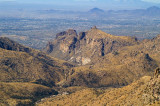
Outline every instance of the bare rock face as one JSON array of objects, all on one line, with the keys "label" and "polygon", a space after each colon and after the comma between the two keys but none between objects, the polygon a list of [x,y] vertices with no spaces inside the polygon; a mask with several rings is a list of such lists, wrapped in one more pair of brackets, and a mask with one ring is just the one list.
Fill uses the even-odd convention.
[{"label": "bare rock face", "polygon": [[57,34],[56,37],[56,39],[48,43],[47,47],[44,50],[45,52],[51,56],[69,61],[76,64],[81,65],[92,64],[90,63],[94,62],[95,58],[99,58],[105,56],[105,55],[114,51],[116,51],[120,48],[125,46],[129,46],[133,45],[137,43],[136,39],[131,37],[118,36],[114,36],[106,33],[100,30],[95,26],[96,27],[90,28],[92,29],[86,32],[82,32],[78,34],[77,33],[75,30],[71,29],[68,30]]}]

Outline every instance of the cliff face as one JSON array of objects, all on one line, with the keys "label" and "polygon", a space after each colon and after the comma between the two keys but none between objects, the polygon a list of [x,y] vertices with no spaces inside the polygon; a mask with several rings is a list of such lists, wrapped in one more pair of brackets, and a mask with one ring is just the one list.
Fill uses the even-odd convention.
[{"label": "cliff face", "polygon": [[116,51],[120,48],[126,46],[130,46],[136,44],[137,44],[137,40],[134,38],[130,37],[118,36],[114,36],[106,33],[100,30],[95,27],[92,28],[92,29],[86,32],[82,32],[77,35],[76,31],[71,29],[67,31],[62,32],[58,34],[57,35],[55,40],[48,43],[48,44],[44,51],[50,55],[51,56],[69,61],[75,63],[79,65],[83,65],[90,64],[93,62],[94,62],[95,58],[99,58],[104,56],[109,53]]}]

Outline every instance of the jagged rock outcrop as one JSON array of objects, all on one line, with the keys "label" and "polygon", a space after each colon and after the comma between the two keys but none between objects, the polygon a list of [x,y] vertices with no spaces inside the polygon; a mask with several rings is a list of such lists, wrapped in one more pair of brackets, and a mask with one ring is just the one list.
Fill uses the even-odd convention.
[{"label": "jagged rock outcrop", "polygon": [[104,56],[109,53],[116,51],[120,48],[126,46],[130,46],[138,43],[136,38],[121,36],[114,36],[106,33],[100,30],[95,27],[94,27],[90,30],[86,32],[82,32],[78,34],[77,33],[75,30],[71,29],[70,29],[67,31],[62,32],[58,34],[57,33],[56,39],[48,43],[47,47],[44,50],[45,52],[51,56],[75,63],[79,65],[83,65],[90,64],[93,62],[95,62],[94,59],[96,58],[100,58]]},{"label": "jagged rock outcrop", "polygon": [[154,77],[156,77],[157,78],[160,74],[160,68],[156,68],[154,75]]}]

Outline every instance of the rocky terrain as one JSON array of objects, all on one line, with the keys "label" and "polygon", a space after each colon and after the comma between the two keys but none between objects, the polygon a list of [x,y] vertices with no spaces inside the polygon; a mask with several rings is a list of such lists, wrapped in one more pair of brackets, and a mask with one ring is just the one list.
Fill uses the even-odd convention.
[{"label": "rocky terrain", "polygon": [[159,83],[160,83],[159,79],[160,77],[159,72],[158,74],[151,78],[150,76],[145,76],[136,81],[129,85],[121,88],[111,88],[105,89],[101,88],[97,89],[93,88],[87,88],[80,90],[77,91],[71,94],[65,95],[61,95],[54,97],[48,98],[48,99],[44,101],[39,103],[38,106],[46,106],[44,105],[51,106],[55,105],[79,106],[79,105],[84,106],[117,106],[115,105],[122,106],[141,106],[152,105],[159,106],[160,104],[159,100],[160,98],[159,87],[160,87]]},{"label": "rocky terrain", "polygon": [[[9,105],[13,106],[34,105],[46,106],[61,105],[74,106],[83,105],[94,106],[101,105],[99,106],[108,105],[122,105],[120,106],[129,105],[155,105],[159,104],[159,77],[160,69],[158,68],[160,65],[160,35],[152,39],[146,39],[142,41],[137,40],[135,37],[119,36],[108,34],[94,27],[89,30],[89,31],[77,33],[75,30],[71,29],[61,32],[56,35],[56,39],[50,41],[42,52],[22,45],[4,37],[0,37],[0,104],[5,106]],[[154,75],[155,68],[156,70]]]},{"label": "rocky terrain", "polygon": [[59,83],[60,85],[65,86],[82,86],[95,87],[122,86],[127,85],[143,76],[148,75],[152,75],[154,69],[159,66],[160,61],[159,56],[160,45],[159,43],[159,36],[153,39],[149,40],[140,41],[135,38],[131,37],[123,36],[116,36],[108,34],[100,30],[93,26],[89,31],[78,33],[74,30],[70,29],[67,31],[62,32],[58,34],[55,40],[49,42],[47,46],[44,51],[51,56],[71,62],[79,66],[72,68],[65,81]]},{"label": "rocky terrain", "polygon": [[19,105],[17,106],[28,105],[32,105],[38,100],[46,96],[53,95],[53,94],[57,94],[59,93],[50,87],[57,85],[55,84],[57,83],[65,78],[65,73],[68,73],[70,67],[73,67],[73,65],[67,62],[50,57],[43,53],[37,50],[31,49],[33,48],[26,47],[15,42],[7,38],[1,37],[0,40],[0,92],[0,105],[5,106],[14,106]]},{"label": "rocky terrain", "polygon": [[84,65],[88,64],[95,63],[95,58],[99,58],[104,56],[109,53],[114,52],[115,52],[122,47],[129,46],[133,45],[138,43],[136,38],[129,37],[125,36],[114,36],[106,33],[96,28],[96,26],[92,28],[90,28],[92,29],[86,32],[80,32],[78,35],[77,32],[75,30],[71,29],[68,30],[57,34],[56,37],[56,39],[48,43],[47,47],[44,50],[45,52],[51,56],[58,58],[75,63],[79,65]]}]

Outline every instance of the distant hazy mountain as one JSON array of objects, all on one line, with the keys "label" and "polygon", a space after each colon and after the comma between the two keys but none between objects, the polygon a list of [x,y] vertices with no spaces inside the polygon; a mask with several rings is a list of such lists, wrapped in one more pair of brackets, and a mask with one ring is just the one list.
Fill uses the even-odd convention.
[{"label": "distant hazy mountain", "polygon": [[104,10],[98,8],[94,8],[88,11],[91,13],[95,13],[100,12],[104,12]]},{"label": "distant hazy mountain", "polygon": [[110,10],[104,11],[103,9],[95,8],[90,9],[88,12],[85,12],[79,13],[79,17],[91,19],[106,19],[107,16],[107,19],[111,19],[115,18],[122,19],[126,18],[128,19],[132,18],[133,19],[139,18],[139,19],[143,17],[144,19],[144,17],[147,18],[156,17],[160,17],[160,8],[157,6],[153,6],[145,9],[140,9],[124,10]]},{"label": "distant hazy mountain", "polygon": [[146,14],[151,15],[160,16],[160,8],[155,6],[153,6],[146,9]]}]

